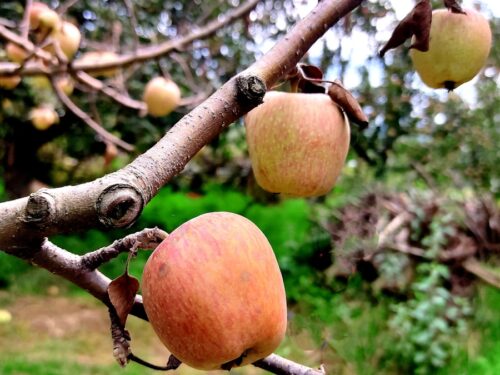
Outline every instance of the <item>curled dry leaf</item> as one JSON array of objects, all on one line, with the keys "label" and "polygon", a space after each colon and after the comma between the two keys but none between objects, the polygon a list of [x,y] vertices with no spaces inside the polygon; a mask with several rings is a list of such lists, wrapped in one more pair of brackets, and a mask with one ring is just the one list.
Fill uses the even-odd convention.
[{"label": "curled dry leaf", "polygon": [[388,50],[393,49],[403,44],[408,39],[415,35],[415,39],[411,47],[423,52],[428,51],[429,47],[429,39],[432,16],[432,7],[429,0],[420,0],[409,14],[398,24],[389,40],[380,51],[379,54],[382,58]]},{"label": "curled dry leaf", "polygon": [[123,328],[125,325],[127,317],[133,306],[136,294],[139,288],[139,281],[134,277],[125,272],[125,273],[111,282],[108,287],[108,294],[111,302],[116,311]]},{"label": "curled dry leaf", "polygon": [[363,128],[366,128],[368,125],[368,119],[358,102],[354,97],[348,90],[344,88],[340,81],[336,80],[331,85],[328,89],[328,94],[332,100],[338,104],[344,111],[350,121],[355,123],[359,125]]},{"label": "curled dry leaf", "polygon": [[323,80],[323,73],[321,69],[313,65],[303,64],[299,64],[297,65],[299,77],[298,87],[301,92],[306,93],[325,93],[325,87],[321,84]]},{"label": "curled dry leaf", "polygon": [[456,0],[444,0],[444,4],[446,8],[448,8],[451,12],[465,14],[465,12],[462,8],[457,2]]}]

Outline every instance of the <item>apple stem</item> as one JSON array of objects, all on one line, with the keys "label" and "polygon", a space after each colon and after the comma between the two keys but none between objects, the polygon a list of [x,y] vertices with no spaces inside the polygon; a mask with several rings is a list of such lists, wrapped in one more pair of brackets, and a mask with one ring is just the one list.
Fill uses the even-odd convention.
[{"label": "apple stem", "polygon": [[136,356],[132,353],[130,353],[128,357],[129,360],[137,363],[143,366],[154,370],[163,371],[168,371],[177,369],[182,363],[182,362],[172,355],[170,355],[169,359],[166,366],[160,366],[152,364]]}]

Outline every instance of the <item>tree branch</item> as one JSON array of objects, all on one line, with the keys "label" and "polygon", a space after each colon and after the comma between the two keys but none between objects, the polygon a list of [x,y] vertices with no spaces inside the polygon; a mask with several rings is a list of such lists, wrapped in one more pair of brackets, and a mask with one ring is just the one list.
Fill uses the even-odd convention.
[{"label": "tree branch", "polygon": [[122,140],[114,135],[110,133],[99,124],[95,121],[84,111],[77,106],[64,92],[55,81],[55,79],[51,79],[52,87],[54,91],[59,99],[65,106],[69,110],[78,117],[101,137],[102,141],[111,143],[116,145],[129,152],[134,150],[134,146]]},{"label": "tree branch", "polygon": [[[84,62],[74,61],[71,65],[71,70],[82,70],[88,72],[111,68],[124,67],[135,63],[147,61],[164,56],[173,51],[182,49],[194,41],[206,38],[212,35],[222,28],[247,14],[255,7],[259,0],[252,0],[245,3],[204,26],[184,36],[155,45],[141,48],[136,51],[118,56],[116,60],[105,62]],[[67,66],[57,64],[47,67],[39,63],[30,62],[24,66],[20,73],[22,75],[32,75],[45,74],[52,75],[67,71]],[[0,37],[14,42],[25,49],[32,49],[32,43],[29,45],[23,45],[21,38],[8,30],[4,27],[0,25]],[[0,63],[0,75],[11,73],[20,68],[19,64],[13,63]]]},{"label": "tree branch", "polygon": [[48,190],[41,198],[45,199],[49,196],[53,203],[53,210],[44,212],[42,216],[35,221],[26,216],[26,211],[29,201],[39,194],[38,192],[29,197],[0,204],[0,248],[13,253],[54,234],[73,232],[77,227],[81,230],[92,228],[116,228],[129,226],[136,220],[145,204],[150,201],[160,188],[180,172],[191,158],[203,147],[229,126],[233,122],[258,104],[258,100],[252,102],[239,93],[236,81],[242,78],[254,82],[247,87],[262,97],[264,93],[263,87],[253,83],[260,81],[269,88],[295,65],[317,39],[341,18],[361,4],[362,0],[338,0],[336,1],[321,1],[308,17],[302,20],[262,58],[236,77],[232,78],[205,101],[184,117],[152,148],[121,170],[89,183]]}]

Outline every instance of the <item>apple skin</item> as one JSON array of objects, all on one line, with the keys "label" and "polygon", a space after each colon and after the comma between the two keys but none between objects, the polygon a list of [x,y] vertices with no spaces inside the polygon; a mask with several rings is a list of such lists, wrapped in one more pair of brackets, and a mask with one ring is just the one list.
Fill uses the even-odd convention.
[{"label": "apple skin", "polygon": [[435,89],[444,88],[451,90],[472,79],[484,66],[490,51],[492,43],[492,33],[487,19],[475,10],[465,9],[466,14],[453,13],[445,9],[438,9],[433,11],[430,38],[429,50],[425,53],[412,48],[410,55],[415,69],[423,82],[428,86]]},{"label": "apple skin", "polygon": [[7,57],[9,60],[20,64],[24,62],[28,56],[28,53],[22,48],[15,44],[11,42],[10,42],[6,44],[5,50]]},{"label": "apple skin", "polygon": [[40,14],[50,9],[45,3],[39,2],[33,2],[31,6],[29,14],[30,26],[31,29],[37,29],[40,25]]},{"label": "apple skin", "polygon": [[18,75],[15,75],[11,76],[0,76],[0,88],[8,90],[11,90],[18,86],[18,85],[21,81],[21,77]]},{"label": "apple skin", "polygon": [[143,99],[147,106],[147,110],[148,114],[157,117],[165,116],[172,112],[179,105],[181,98],[181,93],[179,87],[171,80],[161,77],[155,77],[148,82],[144,90]]},{"label": "apple skin", "polygon": [[332,189],[342,169],[348,152],[350,140],[350,129],[348,120],[339,107],[325,94],[288,93],[284,92],[270,91],[264,96],[264,103],[250,111],[245,117],[246,137],[253,170],[257,182],[265,191],[300,197],[308,197],[324,195]]},{"label": "apple skin", "polygon": [[[77,26],[67,21],[63,21],[60,28],[56,30],[52,33],[53,38],[58,42],[61,49],[65,56],[70,60],[74,57],[79,48],[81,40],[81,34]],[[49,52],[53,53],[54,48],[52,46]]]},{"label": "apple skin", "polygon": [[249,220],[239,215],[226,212],[215,212],[199,216],[181,225],[161,243],[147,261],[142,278],[142,290],[145,309],[154,330],[168,350],[184,363],[194,368],[205,370],[220,369],[223,364],[246,365],[269,355],[277,348],[284,337],[287,323],[286,295],[280,270],[271,246],[262,232]]},{"label": "apple skin", "polygon": [[54,109],[47,107],[38,107],[31,110],[29,116],[32,123],[35,128],[39,130],[46,130],[59,121],[59,117],[57,113]]}]

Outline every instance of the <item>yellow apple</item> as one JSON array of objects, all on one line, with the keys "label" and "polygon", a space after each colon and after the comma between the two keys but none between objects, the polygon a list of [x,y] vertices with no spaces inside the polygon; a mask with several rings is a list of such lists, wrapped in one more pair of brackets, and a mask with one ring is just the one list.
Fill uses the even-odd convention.
[{"label": "yellow apple", "polygon": [[14,75],[12,76],[0,76],[0,88],[2,88],[8,90],[14,89],[21,81],[21,77],[18,75]]},{"label": "yellow apple", "polygon": [[147,106],[147,110],[150,115],[158,117],[167,115],[173,111],[179,105],[181,98],[181,93],[179,87],[171,80],[161,77],[156,77],[148,82],[144,90],[143,99]]},{"label": "yellow apple", "polygon": [[57,80],[56,85],[68,96],[72,94],[74,89],[74,84],[73,80],[70,76],[66,75]]},{"label": "yellow apple", "polygon": [[29,116],[32,123],[35,128],[39,130],[45,130],[49,128],[53,125],[59,122],[59,117],[57,113],[54,109],[47,107],[42,106],[42,107],[33,108],[30,112]]},{"label": "yellow apple", "polygon": [[[79,48],[81,40],[81,34],[77,26],[67,21],[63,21],[60,28],[56,29],[52,34],[53,39],[58,43],[62,51],[70,61],[74,56]],[[53,54],[53,46],[50,50]]]},{"label": "yellow apple", "polygon": [[154,330],[169,351],[182,362],[194,368],[204,370],[227,369],[252,363],[271,354],[278,346],[284,337],[287,323],[286,297],[282,277],[273,250],[263,233],[249,220],[239,215],[226,212],[216,212],[199,216],[181,225],[160,244],[150,257],[145,266],[142,281],[143,300],[147,315]]},{"label": "yellow apple", "polygon": [[254,175],[258,184],[266,191],[293,196],[306,197],[324,195],[332,189],[343,167],[349,147],[350,139],[350,128],[347,118],[339,107],[325,94],[291,93],[272,91],[265,94],[264,103],[255,108],[245,116],[246,137]]},{"label": "yellow apple", "polygon": [[490,51],[492,43],[492,33],[487,19],[475,10],[465,9],[466,14],[454,13],[445,9],[439,9],[433,11],[430,35],[430,43],[428,52],[423,52],[413,49],[409,52],[415,69],[424,83],[431,88],[444,88],[451,90],[472,79],[484,66]]}]

